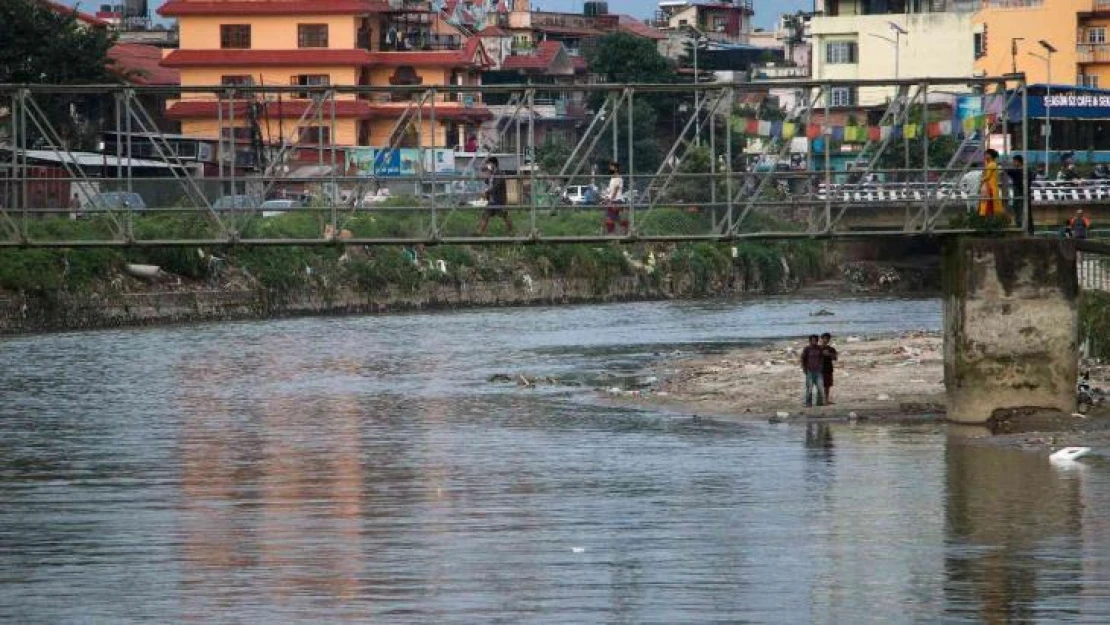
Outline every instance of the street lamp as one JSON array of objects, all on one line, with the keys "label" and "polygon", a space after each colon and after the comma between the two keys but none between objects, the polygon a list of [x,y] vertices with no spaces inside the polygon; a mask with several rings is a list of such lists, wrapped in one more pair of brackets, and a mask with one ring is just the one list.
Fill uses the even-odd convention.
[{"label": "street lamp", "polygon": [[1052,55],[1057,52],[1057,49],[1044,39],[1038,41],[1038,44],[1045,50],[1046,54],[1042,55],[1034,53],[1029,54],[1046,62],[1046,85],[1044,105],[1045,111],[1045,123],[1044,127],[1045,143],[1044,154],[1045,178],[1048,179],[1050,162],[1051,120],[1051,65]]},{"label": "street lamp", "polygon": [[891,43],[895,46],[895,67],[894,78],[898,80],[900,72],[900,40],[903,35],[908,35],[909,32],[893,21],[888,21],[888,26],[894,33],[894,39],[885,36],[873,33],[868,33],[872,36]]},{"label": "street lamp", "polygon": [[[700,32],[694,31],[693,46],[693,59],[695,88],[700,84],[700,77],[698,67],[698,49],[704,40],[701,36]],[[700,93],[696,88],[694,94],[695,116],[695,144],[700,146]]]}]

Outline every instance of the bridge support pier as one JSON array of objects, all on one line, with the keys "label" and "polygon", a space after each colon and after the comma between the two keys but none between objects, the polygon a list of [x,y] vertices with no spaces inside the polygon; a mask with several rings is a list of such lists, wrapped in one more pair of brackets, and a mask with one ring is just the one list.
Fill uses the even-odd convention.
[{"label": "bridge support pier", "polygon": [[945,245],[943,269],[944,295],[944,373],[949,421],[983,425],[997,409],[1027,407],[1060,410],[1069,413],[1075,411],[1078,350],[1078,327],[1076,257],[1074,244],[1057,240],[957,238]]}]

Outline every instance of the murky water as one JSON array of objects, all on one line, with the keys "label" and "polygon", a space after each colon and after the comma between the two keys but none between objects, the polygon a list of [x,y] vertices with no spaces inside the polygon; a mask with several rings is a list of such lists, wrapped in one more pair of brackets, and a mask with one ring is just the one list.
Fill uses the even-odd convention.
[{"label": "murky water", "polygon": [[[1040,456],[966,446],[940,426],[806,428],[762,423],[733,425],[610,407],[594,400],[588,384],[636,372],[658,352],[718,348],[729,343],[829,329],[838,334],[938,327],[940,306],[935,301],[775,302],[744,304],[645,304],[266,322],[30,337],[0,340],[0,623],[615,623],[1110,622],[1110,467],[1098,462],[1074,471],[1055,470]],[[587,385],[528,390],[486,383],[487,375],[523,371]],[[809,317],[821,305],[836,310],[836,317]]]}]

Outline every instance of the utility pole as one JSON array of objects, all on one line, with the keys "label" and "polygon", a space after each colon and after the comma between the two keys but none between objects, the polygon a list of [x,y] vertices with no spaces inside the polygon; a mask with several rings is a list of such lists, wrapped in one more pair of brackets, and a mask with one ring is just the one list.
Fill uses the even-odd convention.
[{"label": "utility pole", "polygon": [[1017,74],[1018,71],[1017,66],[1018,42],[1024,41],[1024,38],[1018,37],[1011,38],[1012,74]]}]

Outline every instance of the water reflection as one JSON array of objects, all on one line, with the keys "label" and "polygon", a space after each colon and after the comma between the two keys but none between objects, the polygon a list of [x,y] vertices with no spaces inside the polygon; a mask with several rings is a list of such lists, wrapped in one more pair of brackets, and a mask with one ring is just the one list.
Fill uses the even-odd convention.
[{"label": "water reflection", "polygon": [[[449,623],[502,622],[807,622],[811,623],[1062,620],[1109,623],[1110,471],[1096,464],[1086,471],[1056,472],[1038,457],[959,446],[934,426],[726,424],[598,404],[586,390],[545,391],[487,384],[489,372],[524,370],[585,380],[603,373],[635,375],[657,346],[748,340],[789,316],[792,331],[808,323],[809,302],[740,307],[654,304],[572,309],[289,321],[45,337],[1,343],[0,470],[0,621],[25,624],[85,622]],[[887,303],[838,307],[840,324],[897,329],[935,313],[935,304]]]},{"label": "water reflection", "polygon": [[[1081,614],[1078,599],[1084,591],[1085,576],[1082,552],[1096,544],[1099,551],[1106,552],[1106,535],[1098,537],[1093,545],[1085,545],[1082,473],[1056,470],[1043,455],[1016,450],[991,448],[970,444],[964,437],[952,436],[946,449],[946,524],[949,548],[945,563],[946,577],[945,589],[949,614],[987,623],[1027,622],[1049,617],[1074,621]],[[1105,602],[1099,612],[1110,613]],[[1088,623],[1095,614],[1088,613]]]}]

